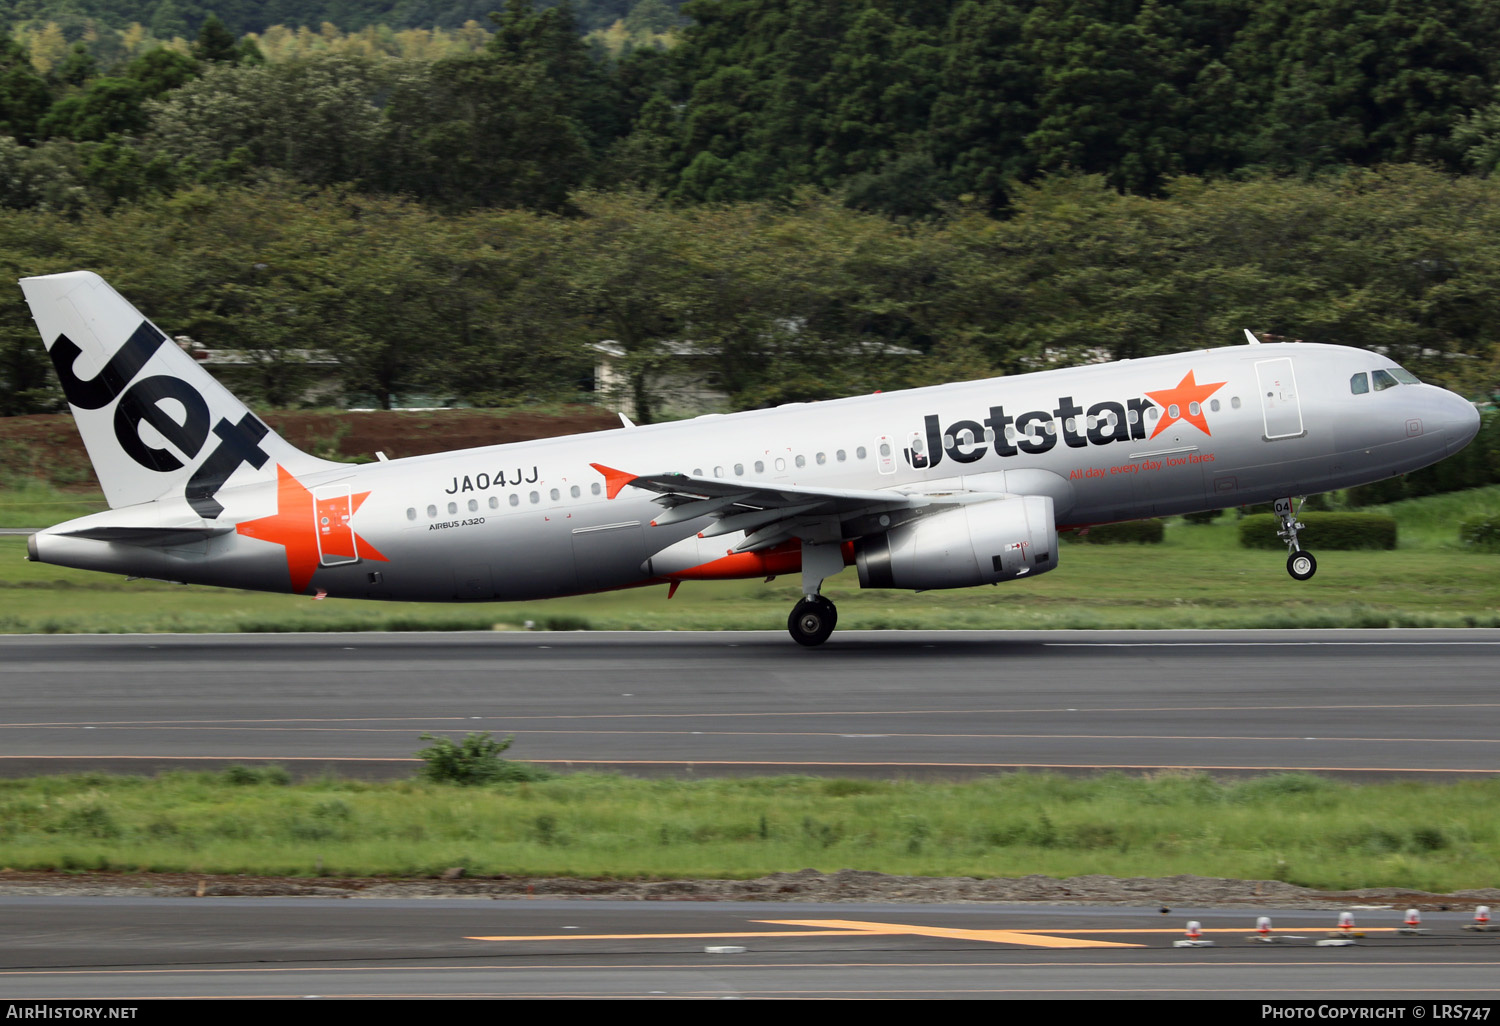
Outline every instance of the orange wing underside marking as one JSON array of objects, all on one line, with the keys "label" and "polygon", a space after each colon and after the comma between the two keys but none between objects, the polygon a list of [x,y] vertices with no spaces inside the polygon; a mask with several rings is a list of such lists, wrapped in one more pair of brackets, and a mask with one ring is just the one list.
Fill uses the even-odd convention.
[{"label": "orange wing underside marking", "polygon": [[[235,526],[238,534],[285,547],[292,593],[300,593],[306,590],[321,561],[316,522],[316,504],[312,493],[283,467],[278,465],[277,514],[243,522]],[[385,562],[389,560],[363,538],[354,534],[361,558]],[[370,493],[365,491],[351,497],[351,515],[358,510]]]},{"label": "orange wing underside marking", "polygon": [[604,475],[606,482],[606,495],[608,499],[614,499],[621,489],[640,476],[595,463],[589,465]]}]

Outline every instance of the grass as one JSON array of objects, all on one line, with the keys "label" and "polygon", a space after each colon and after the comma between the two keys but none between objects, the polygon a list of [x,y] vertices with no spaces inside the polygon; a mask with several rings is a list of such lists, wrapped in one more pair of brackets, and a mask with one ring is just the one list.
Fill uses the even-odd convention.
[{"label": "grass", "polygon": [[[995,587],[919,593],[860,590],[852,568],[829,581],[824,590],[839,606],[841,629],[1255,628],[1500,626],[1500,555],[1469,552],[1457,543],[1457,522],[1500,507],[1500,486],[1400,502],[1384,508],[1400,522],[1400,544],[1396,552],[1322,552],[1317,577],[1299,584],[1287,577],[1281,553],[1238,548],[1233,512],[1203,526],[1172,519],[1162,545],[1082,545],[1065,541],[1058,570],[1039,578]],[[669,603],[664,586],[534,602],[458,604],[390,603],[308,598],[142,581],[25,562],[25,538],[0,537],[0,632],[132,632],[522,629],[527,625],[559,629],[781,629],[800,589],[795,575],[773,581],[687,582]],[[32,502],[89,503],[89,496],[45,498],[46,492],[20,492]],[[17,492],[2,492],[1,511]]]},{"label": "grass", "polygon": [[34,481],[24,480],[0,487],[0,527],[33,527],[46,526],[105,510],[109,507],[98,490],[77,490],[67,491]]},{"label": "grass", "polygon": [[917,876],[1157,876],[1179,874],[1285,881],[1315,888],[1394,887],[1442,892],[1492,886],[1500,871],[1500,782],[1348,784],[1297,773],[1221,782],[1202,774],[1075,777],[1016,773],[960,783],[783,778],[647,781],[594,773],[473,789],[424,783],[368,783],[329,778],[291,787],[275,773],[170,773],[154,778],[87,775],[0,781],[0,865],[17,870],[39,869],[423,877],[460,865],[470,873],[632,879],[755,877],[780,870],[853,868]]}]

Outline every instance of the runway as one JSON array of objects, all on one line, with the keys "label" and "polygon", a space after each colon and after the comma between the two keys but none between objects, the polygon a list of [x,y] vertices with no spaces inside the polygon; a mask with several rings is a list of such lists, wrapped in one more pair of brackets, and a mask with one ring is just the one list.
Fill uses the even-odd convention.
[{"label": "runway", "polygon": [[[1336,921],[1334,911],[1276,912],[1277,945],[1253,942],[1255,910],[1180,909],[1168,920],[1150,908],[826,904],[439,900],[0,898],[8,942],[0,950],[0,1001],[233,997],[310,997],[913,998],[1085,998],[1374,999],[1481,1004],[1500,996],[1500,935],[1464,933],[1459,913],[1429,913],[1426,937],[1401,937],[1399,911],[1358,911],[1359,940],[1351,947],[1318,948]],[[1214,948],[1173,949],[1187,917],[1200,921]]]},{"label": "runway", "polygon": [[[780,772],[950,777],[1038,767],[1064,770],[1202,768],[1225,774],[1308,768],[1360,778],[1450,778],[1495,774],[1500,721],[1494,674],[1500,631],[1255,632],[842,632],[820,650],[805,651],[779,633],[651,634],[578,633],[202,636],[33,636],[0,638],[0,774],[96,768],[140,771],[269,759],[304,774],[411,776],[421,732],[515,734],[512,757],[558,766],[683,775]],[[1058,907],[988,905],[751,903],[23,896],[12,889],[0,896],[0,999],[318,996],[1084,998],[1188,997],[1275,1000],[1493,1001],[1500,991],[1500,934],[1464,933],[1465,912],[1427,911],[1428,937],[1398,938],[1400,909],[1358,910],[1367,937],[1348,949],[1313,947],[1334,926],[1334,911]],[[1217,947],[1184,951],[1171,947],[1188,918],[1200,920]],[[1247,941],[1259,913],[1302,940],[1273,945]]]},{"label": "runway", "polygon": [[1500,630],[1374,630],[1370,631],[974,632],[841,632],[820,650],[804,650],[779,633],[539,633],[76,636],[0,637],[0,677],[6,701],[0,720],[0,775],[97,768],[134,771],[269,759],[300,773],[335,772],[373,777],[410,775],[421,732],[514,734],[511,757],[561,768],[603,768],[676,775],[785,772],[885,776],[961,776],[1027,768],[1069,771],[1181,768],[1235,773],[1301,769],[1363,777],[1492,775],[1500,771],[1500,694],[1494,682]]}]

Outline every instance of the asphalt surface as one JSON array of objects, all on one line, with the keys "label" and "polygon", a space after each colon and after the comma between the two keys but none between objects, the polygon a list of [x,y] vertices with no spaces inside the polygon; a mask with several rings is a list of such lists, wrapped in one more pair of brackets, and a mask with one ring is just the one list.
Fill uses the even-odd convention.
[{"label": "asphalt surface", "polygon": [[[991,906],[628,903],[563,901],[1,898],[0,1000],[211,997],[320,997],[899,998],[1108,998],[1347,999],[1482,1003],[1500,999],[1500,934],[1465,933],[1463,915],[1429,913],[1423,937],[1400,937],[1400,912],[1360,910],[1352,947],[1314,947],[1337,928],[1334,912],[1285,912],[1272,919],[1276,945],[1251,941],[1257,912],[1180,908],[1167,917],[1151,909]],[[1213,948],[1175,949],[1187,917],[1200,922]]]},{"label": "asphalt surface", "polygon": [[1491,775],[1500,771],[1500,692],[1495,683],[1500,631],[1384,631],[1100,632],[841,632],[819,650],[805,650],[774,632],[46,636],[0,636],[0,774],[17,775],[88,768],[139,771],[260,760],[278,761],[297,772],[406,777],[423,732],[515,734],[511,757],[556,766],[684,775],[781,772],[949,777],[1027,767],[1065,770],[1203,768],[1223,773],[1305,769],[1368,777]]},{"label": "asphalt surface", "polygon": [[[0,637],[0,774],[96,768],[138,770],[270,759],[302,772],[409,776],[421,731],[514,733],[514,757],[569,767],[605,766],[667,774],[775,772],[951,776],[1017,767],[1102,768],[1318,769],[1363,778],[1495,774],[1500,712],[1494,669],[1500,631],[1257,632],[841,633],[820,650],[804,651],[780,633]],[[1500,1000],[1500,935],[1463,932],[1466,913],[1427,912],[1424,937],[1397,936],[1401,909],[1357,910],[1361,938],[1353,947],[1315,947],[1335,926],[1335,912],[1010,906],[649,902],[17,896],[0,895],[0,1000],[142,1000],[161,997],[613,997],[1210,998],[1313,1001],[1369,999],[1469,1005]],[[1215,948],[1174,949],[1188,918],[1200,921]],[[1267,944],[1247,940],[1260,913],[1296,940]]]}]

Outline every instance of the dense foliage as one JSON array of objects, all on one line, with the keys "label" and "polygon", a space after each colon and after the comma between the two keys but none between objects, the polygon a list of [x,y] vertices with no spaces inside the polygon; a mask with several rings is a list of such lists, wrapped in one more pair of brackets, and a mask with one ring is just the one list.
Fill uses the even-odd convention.
[{"label": "dense foliage", "polygon": [[[1242,327],[1295,338],[1380,348],[1433,379],[1480,395],[1492,390],[1500,269],[1493,170],[1500,162],[1500,7],[1477,0],[925,0],[594,0],[552,6],[509,0],[495,17],[464,1],[303,5],[134,0],[17,0],[0,54],[0,266],[18,275],[81,266],[99,269],[172,331],[259,355],[261,402],[295,402],[305,370],[292,354],[315,348],[339,359],[346,393],[385,404],[416,391],[487,405],[572,392],[589,378],[593,343],[612,338],[625,349],[639,410],[648,418],[669,341],[690,341],[710,355],[716,380],[740,407],[1236,341]],[[49,408],[57,400],[20,304],[0,306],[0,414]],[[583,33],[611,23],[613,44]],[[272,26],[328,18],[319,30]]]},{"label": "dense foliage", "polygon": [[[1027,370],[1090,359],[1136,357],[1241,339],[1243,327],[1290,337],[1381,347],[1428,379],[1476,392],[1495,379],[1489,327],[1500,321],[1500,182],[1402,166],[1321,181],[1176,182],[1162,199],[1123,196],[1096,177],[1056,177],[1019,190],[1007,220],[959,207],[946,219],[902,224],[809,192],[793,201],[671,207],[640,193],[574,193],[572,216],[494,207],[446,214],[419,203],[279,180],[248,186],[195,187],[104,211],[85,206],[72,217],[37,209],[0,218],[0,275],[17,277],[87,266],[103,274],[168,332],[256,354],[262,373],[257,402],[293,402],[306,371],[296,353],[309,349],[332,353],[342,365],[347,393],[386,406],[402,393],[441,394],[484,406],[573,395],[589,377],[596,341],[613,338],[624,348],[649,412],[654,378],[675,340],[694,339],[735,406],[746,407]],[[10,413],[46,409],[55,399],[24,303],[0,304],[0,393]]]}]

